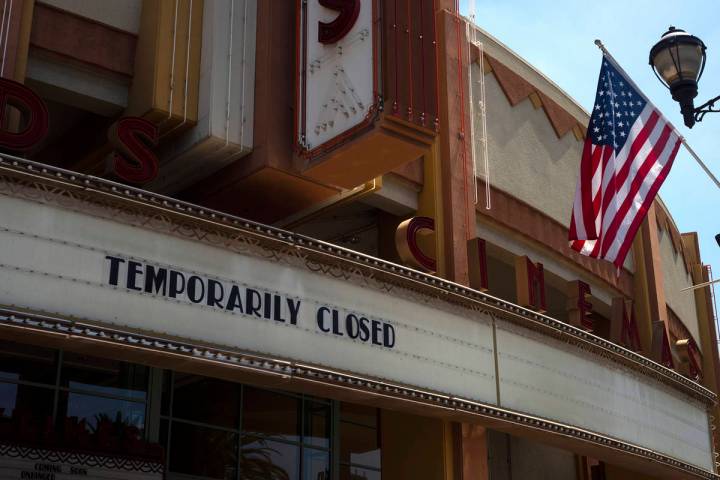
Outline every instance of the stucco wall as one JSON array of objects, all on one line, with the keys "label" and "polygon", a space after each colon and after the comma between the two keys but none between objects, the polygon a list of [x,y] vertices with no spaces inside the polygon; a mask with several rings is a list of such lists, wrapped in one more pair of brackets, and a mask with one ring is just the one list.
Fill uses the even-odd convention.
[{"label": "stucco wall", "polygon": [[[493,75],[488,73],[485,77],[487,110],[488,146],[491,180],[494,185],[533,206],[565,225],[569,223],[577,176],[583,145],[570,133],[559,140],[543,110],[534,108],[531,100],[525,100],[512,107]],[[479,122],[475,122],[475,135],[476,153],[480,153],[481,143]],[[480,99],[479,83],[474,81],[474,98]],[[479,78],[479,68],[475,63],[473,77]],[[480,164],[478,173],[484,173]]]},{"label": "stucco wall", "polygon": [[[493,185],[532,206],[565,226],[569,225],[583,145],[571,132],[559,139],[542,107],[535,109],[529,98],[512,107],[493,74],[484,75],[486,94],[486,119],[488,138],[488,150],[490,179]],[[481,181],[485,172],[482,159],[482,132],[478,108],[475,113],[473,140],[475,144],[475,156]],[[480,100],[480,81],[473,81],[473,99],[476,105]],[[625,260],[625,267],[631,271],[635,271],[632,251]],[[472,79],[480,79],[480,67],[473,63]]]},{"label": "stucco wall", "polygon": [[691,276],[686,270],[683,259],[682,254],[674,251],[670,234],[663,229],[658,229],[662,269],[666,301],[690,332],[699,348],[701,347],[695,299],[693,291],[680,291],[693,284]]}]

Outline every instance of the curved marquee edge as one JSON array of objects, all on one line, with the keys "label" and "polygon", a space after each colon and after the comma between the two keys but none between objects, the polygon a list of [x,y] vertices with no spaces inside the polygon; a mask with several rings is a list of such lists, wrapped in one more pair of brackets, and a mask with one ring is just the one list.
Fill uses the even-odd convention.
[{"label": "curved marquee edge", "polygon": [[720,475],[646,448],[597,433],[550,420],[465,399],[417,389],[408,386],[386,382],[296,362],[285,361],[252,353],[226,350],[138,333],[108,328],[96,325],[0,307],[0,329],[17,329],[99,342],[177,356],[241,369],[250,372],[317,383],[332,387],[348,389],[373,396],[386,397],[463,414],[472,415],[575,439],[586,443],[611,449],[656,462],[699,479],[720,480]]},{"label": "curved marquee edge", "polygon": [[318,240],[291,232],[111,181],[62,169],[12,156],[0,155],[0,177],[27,182],[33,188],[86,195],[97,200],[112,201],[113,205],[120,208],[140,207],[149,211],[161,211],[172,216],[176,222],[230,230],[236,235],[240,233],[253,238],[271,248],[286,247],[299,248],[319,262],[342,268],[360,269],[383,281],[474,309],[486,310],[514,323],[575,344],[661,381],[709,405],[717,403],[717,394],[674,371],[630,350],[568,324],[459,284],[412,269]]}]

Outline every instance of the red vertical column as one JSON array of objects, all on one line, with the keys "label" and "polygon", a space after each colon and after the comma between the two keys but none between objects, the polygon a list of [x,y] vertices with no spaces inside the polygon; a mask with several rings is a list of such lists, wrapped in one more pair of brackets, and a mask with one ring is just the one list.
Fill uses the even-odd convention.
[{"label": "red vertical column", "polygon": [[475,218],[473,189],[474,185],[470,144],[470,123],[467,106],[468,96],[467,88],[468,50],[465,34],[466,22],[453,11],[441,10],[436,13],[438,32],[439,101],[441,182],[443,192],[442,197],[443,231],[438,233],[444,235],[445,253],[446,277],[454,281],[467,285],[469,281],[468,270],[467,241],[475,236]]}]

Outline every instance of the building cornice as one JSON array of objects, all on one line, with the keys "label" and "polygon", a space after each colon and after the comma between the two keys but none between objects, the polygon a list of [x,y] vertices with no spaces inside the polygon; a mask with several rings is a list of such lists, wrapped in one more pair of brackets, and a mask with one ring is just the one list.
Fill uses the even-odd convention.
[{"label": "building cornice", "polygon": [[130,215],[139,211],[160,216],[178,229],[199,229],[204,231],[196,238],[201,241],[211,233],[219,231],[221,236],[243,237],[271,251],[302,252],[310,263],[318,264],[317,273],[326,273],[335,277],[341,277],[349,273],[358,273],[376,282],[399,287],[472,310],[482,310],[521,326],[575,345],[657,380],[708,405],[714,405],[717,400],[716,394],[693,381],[645,357],[576,327],[465,286],[403,266],[301,235],[114,182],[45,165],[14,157],[0,156],[0,178],[9,183],[18,184],[18,189],[29,188],[40,197],[46,192],[54,196],[71,197],[93,205],[103,205]]},{"label": "building cornice", "polygon": [[120,330],[88,323],[18,311],[0,307],[0,329],[11,329],[24,334],[31,332],[117,348],[131,348],[142,351],[147,355],[159,354],[173,356],[177,362],[185,364],[189,361],[236,369],[247,373],[305,385],[309,384],[332,390],[340,390],[360,395],[366,399],[400,401],[424,410],[439,411],[441,415],[459,417],[464,419],[479,418],[503,428],[523,428],[551,434],[556,438],[565,438],[603,449],[620,453],[665,466],[683,474],[683,478],[693,478],[719,480],[720,476],[677,459],[646,448],[595,432],[516,411],[509,410],[459,397],[440,394],[403,385],[360,376],[342,371],[330,370],[298,362],[291,362],[247,352],[221,349],[215,347],[153,336],[138,332]]}]

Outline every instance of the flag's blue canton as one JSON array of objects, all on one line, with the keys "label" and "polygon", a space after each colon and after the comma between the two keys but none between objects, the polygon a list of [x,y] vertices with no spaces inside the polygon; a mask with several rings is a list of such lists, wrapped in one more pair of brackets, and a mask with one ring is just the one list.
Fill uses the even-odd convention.
[{"label": "flag's blue canton", "polygon": [[644,99],[618,71],[608,61],[604,60],[601,69],[593,112],[591,116],[588,134],[591,136],[593,144],[613,146],[616,153],[621,150],[627,139],[631,128],[643,109],[646,103]]}]

